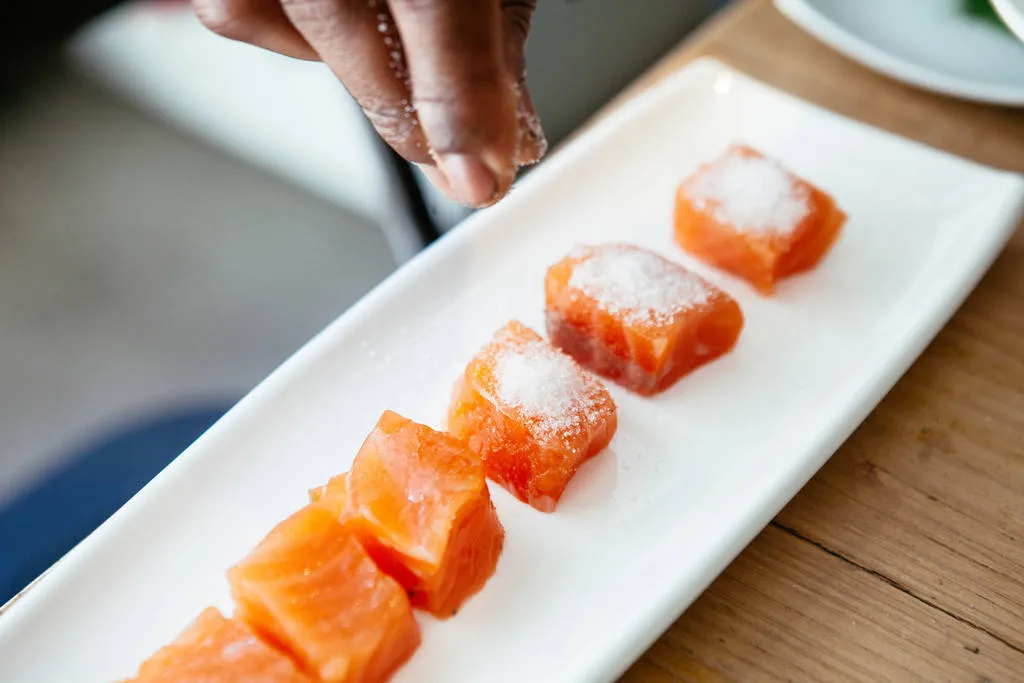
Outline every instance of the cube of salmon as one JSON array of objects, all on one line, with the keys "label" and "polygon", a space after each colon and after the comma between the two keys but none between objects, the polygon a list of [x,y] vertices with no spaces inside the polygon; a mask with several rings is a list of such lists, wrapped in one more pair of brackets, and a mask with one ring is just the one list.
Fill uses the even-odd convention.
[{"label": "cube of salmon", "polygon": [[384,680],[413,653],[421,639],[405,590],[377,567],[354,534],[347,530],[327,508],[310,504],[276,526],[246,558],[227,573],[237,606],[236,615],[269,641],[291,652],[304,669],[327,683],[368,683]]},{"label": "cube of salmon", "polygon": [[461,379],[457,382],[448,415],[448,429],[454,436],[465,441],[482,459],[486,475],[524,502],[543,512],[552,511],[570,480],[582,463],[607,447],[617,427],[616,408],[610,395],[598,380],[584,372],[577,363],[542,339],[535,331],[513,320],[495,334],[492,340],[470,361]]},{"label": "cube of salmon", "polygon": [[310,502],[325,507],[341,520],[348,509],[348,489],[347,484],[348,472],[333,476],[326,484],[309,490],[309,496]]},{"label": "cube of salmon", "polygon": [[355,532],[378,565],[405,587],[414,606],[421,607],[442,618],[452,616],[466,599],[478,592],[494,572],[503,546],[504,533],[488,491],[481,460],[455,437],[420,424],[387,410],[361,446],[349,473],[336,477],[315,492],[314,500],[331,508]]},{"label": "cube of salmon", "polygon": [[681,247],[704,261],[745,279],[762,293],[771,294],[777,281],[789,275],[810,269],[820,261],[838,238],[846,216],[830,195],[796,176],[776,161],[747,146],[735,145],[714,161],[703,166],[678,187],[675,206],[675,238]]},{"label": "cube of salmon", "polygon": [[171,643],[158,651],[140,667],[134,683],[180,683],[184,681],[202,681],[206,683],[233,683],[244,680],[254,683],[312,683],[313,679],[302,673],[287,655],[264,642],[245,624],[237,620],[225,618],[217,609],[212,607],[206,609]]},{"label": "cube of salmon", "polygon": [[581,365],[646,396],[663,390],[695,368],[731,350],[743,327],[743,315],[737,303],[727,294],[694,273],[650,251],[626,244],[610,244],[578,248],[549,269],[545,281],[547,332],[553,344],[575,358]]}]

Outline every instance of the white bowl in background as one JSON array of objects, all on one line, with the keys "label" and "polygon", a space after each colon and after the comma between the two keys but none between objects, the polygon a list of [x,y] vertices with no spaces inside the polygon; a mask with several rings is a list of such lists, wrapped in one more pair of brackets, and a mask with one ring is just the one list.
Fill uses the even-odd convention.
[{"label": "white bowl in background", "polygon": [[[812,35],[846,56],[876,71],[916,87],[959,98],[993,104],[1024,107],[1024,46],[1009,33],[965,13],[960,0],[856,0],[775,0],[776,7],[791,20]],[[1010,6],[1024,7],[1024,0],[1005,0],[1001,12]],[[1024,28],[1024,14],[1018,14],[1018,27]]]}]

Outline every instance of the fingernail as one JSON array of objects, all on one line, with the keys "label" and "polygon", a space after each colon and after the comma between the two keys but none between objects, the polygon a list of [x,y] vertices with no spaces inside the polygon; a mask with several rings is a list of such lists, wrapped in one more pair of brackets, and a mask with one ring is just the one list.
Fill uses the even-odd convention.
[{"label": "fingernail", "polygon": [[430,182],[449,199],[459,202],[459,199],[444,173],[440,169],[435,166],[424,164],[418,164],[418,166]]},{"label": "fingernail", "polygon": [[440,169],[444,174],[454,192],[460,200],[474,207],[485,206],[493,201],[498,191],[498,179],[492,170],[478,158],[461,154],[449,154],[441,156],[438,160]]}]

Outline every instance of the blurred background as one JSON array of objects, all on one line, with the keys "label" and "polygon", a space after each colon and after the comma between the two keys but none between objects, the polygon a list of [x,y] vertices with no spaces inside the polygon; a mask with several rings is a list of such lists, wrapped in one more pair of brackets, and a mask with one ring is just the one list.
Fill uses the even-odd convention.
[{"label": "blurred background", "polygon": [[[271,370],[423,245],[422,212],[441,232],[454,228],[467,214],[420,183],[423,194],[409,193],[410,169],[400,167],[375,139],[361,114],[323,66],[295,61],[215,37],[201,28],[186,3],[85,1],[78,3],[22,3],[2,20],[0,56],[0,602],[8,598],[99,524]],[[620,0],[543,0],[529,46],[530,88],[550,141],[556,144],[723,3],[713,0],[626,2]]]}]

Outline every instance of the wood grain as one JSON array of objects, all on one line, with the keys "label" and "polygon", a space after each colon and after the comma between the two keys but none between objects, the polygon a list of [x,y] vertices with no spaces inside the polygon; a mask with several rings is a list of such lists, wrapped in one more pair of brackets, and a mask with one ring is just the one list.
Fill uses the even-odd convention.
[{"label": "wood grain", "polygon": [[[863,425],[777,518],[623,678],[627,683],[786,681],[968,681],[976,683],[1024,682],[1024,233],[1020,230],[960,311]],[[839,113],[988,165],[1024,172],[1024,111],[967,103],[918,91],[866,70],[815,41],[778,14],[767,0],[739,1],[655,67],[602,113],[607,112],[699,56],[714,56],[760,80]]]},{"label": "wood grain", "polygon": [[830,553],[821,551],[774,525],[768,528],[690,609],[682,620],[622,678],[629,683],[679,680],[706,683],[813,681],[852,681],[868,683],[883,681],[1019,681],[1021,654],[999,640],[881,581],[866,569]]}]

